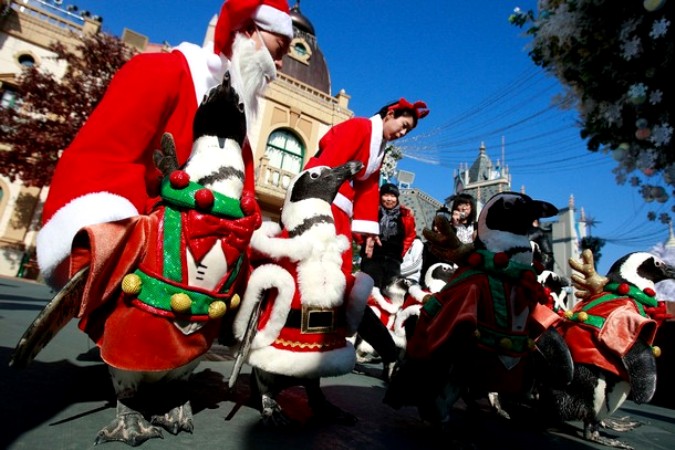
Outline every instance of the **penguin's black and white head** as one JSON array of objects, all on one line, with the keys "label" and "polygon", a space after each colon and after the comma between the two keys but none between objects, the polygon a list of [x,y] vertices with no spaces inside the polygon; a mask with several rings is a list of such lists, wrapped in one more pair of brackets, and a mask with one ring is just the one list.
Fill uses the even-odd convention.
[{"label": "penguin's black and white head", "polygon": [[424,283],[428,290],[434,293],[440,291],[454,274],[457,268],[455,265],[446,263],[435,263],[428,268],[424,276]]},{"label": "penguin's black and white head", "polygon": [[560,293],[565,287],[570,286],[569,281],[565,278],[554,272],[549,270],[543,270],[538,276],[538,281],[545,287],[549,288],[553,292]]},{"label": "penguin's black and white head", "polygon": [[242,154],[242,148],[246,135],[246,119],[243,106],[239,103],[239,97],[230,84],[228,75],[226,72],[223,82],[214,88],[207,94],[197,110],[193,122],[193,142],[192,153],[184,168],[191,180],[206,187],[222,194],[236,199],[240,198],[244,183],[245,169]]},{"label": "penguin's black and white head", "polygon": [[478,220],[477,238],[475,242],[475,248],[483,248],[494,253],[505,252],[515,261],[524,264],[532,264],[532,248],[528,234],[534,220],[541,218],[550,217],[558,213],[557,208],[545,201],[535,200],[524,194],[513,192],[503,192],[493,196],[481,210]]},{"label": "penguin's black and white head", "polygon": [[361,170],[363,164],[358,161],[351,161],[334,169],[327,166],[319,166],[304,170],[291,180],[286,196],[281,215],[281,221],[291,235],[300,233],[311,228],[314,224],[325,223],[334,224],[331,208],[331,204],[336,196],[341,185]]},{"label": "penguin's black and white head", "polygon": [[633,252],[622,257],[613,264],[606,275],[610,282],[622,283],[625,282],[635,286],[642,290],[649,288],[654,289],[654,284],[667,279],[675,279],[675,268],[669,265],[657,256],[644,252]]},{"label": "penguin's black and white head", "polygon": [[222,83],[211,89],[206,95],[196,111],[193,123],[193,142],[205,136],[221,139],[232,139],[242,147],[246,134],[246,118],[243,106],[240,102],[238,94],[231,85],[229,72],[225,72]]}]

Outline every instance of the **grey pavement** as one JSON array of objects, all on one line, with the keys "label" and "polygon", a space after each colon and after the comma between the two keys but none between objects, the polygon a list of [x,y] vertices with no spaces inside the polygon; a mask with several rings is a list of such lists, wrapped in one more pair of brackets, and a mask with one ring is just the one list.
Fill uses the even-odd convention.
[{"label": "grey pavement", "polygon": [[[214,346],[195,373],[190,389],[194,415],[195,433],[174,435],[164,432],[164,439],[150,440],[140,446],[143,450],[162,449],[394,449],[601,449],[606,447],[580,440],[581,423],[571,422],[560,428],[543,430],[519,421],[502,419],[490,413],[487,407],[469,415],[461,402],[456,406],[458,421],[452,432],[436,432],[419,420],[415,408],[405,408],[396,411],[382,403],[386,385],[377,377],[381,369],[379,365],[358,366],[359,372],[323,380],[322,385],[327,396],[332,402],[360,417],[354,427],[315,424],[310,421],[303,392],[300,388],[287,391],[280,399],[284,407],[300,423],[299,427],[283,431],[266,429],[260,424],[259,413],[248,405],[249,368],[245,367],[233,392],[228,391],[227,381],[233,365],[232,355],[226,347]],[[105,365],[98,359],[96,348],[72,321],[52,341],[28,368],[19,370],[8,367],[7,363],[14,347],[27,327],[53,294],[45,285],[29,281],[0,277],[0,449],[93,449],[95,436],[115,415],[114,396]],[[615,417],[628,416],[642,425],[627,433],[607,432],[608,436],[618,438],[637,449],[675,449],[675,410],[649,404],[640,406],[628,401]],[[124,444],[115,442],[95,446],[104,450],[131,448]]]}]

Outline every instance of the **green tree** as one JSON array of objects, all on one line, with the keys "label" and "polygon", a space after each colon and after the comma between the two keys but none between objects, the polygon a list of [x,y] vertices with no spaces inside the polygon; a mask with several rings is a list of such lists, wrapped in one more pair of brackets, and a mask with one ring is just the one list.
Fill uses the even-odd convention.
[{"label": "green tree", "polygon": [[102,97],[114,73],[133,55],[133,51],[117,37],[103,33],[84,35],[79,46],[68,48],[60,42],[53,43],[50,47],[58,61],[63,61],[68,65],[64,76],[59,79],[53,74],[35,66],[26,68],[19,78],[18,87],[19,102],[12,108],[0,108],[0,129],[2,133],[1,143],[9,146],[9,150],[0,152],[0,173],[14,181],[18,179],[28,186],[43,186],[49,184],[61,152],[68,146]]},{"label": "green tree", "polygon": [[599,262],[602,255],[601,250],[607,242],[604,239],[592,236],[588,236],[581,239],[581,247],[582,251],[589,248],[592,251],[596,267]]},{"label": "green tree", "polygon": [[546,0],[538,2],[536,11],[521,11],[518,7],[508,19],[512,24],[524,28],[531,39],[530,56],[534,63],[557,78],[579,113],[580,134],[590,151],[601,151],[612,156],[618,162],[614,171],[618,184],[628,183],[638,189],[647,203],[655,202],[656,209],[663,211],[662,204],[667,204],[670,213],[648,212],[648,219],[668,223],[675,210],[673,189],[675,185],[675,117],[673,110],[675,91],[672,79],[675,66],[675,42],[672,23],[675,19],[675,1]]}]

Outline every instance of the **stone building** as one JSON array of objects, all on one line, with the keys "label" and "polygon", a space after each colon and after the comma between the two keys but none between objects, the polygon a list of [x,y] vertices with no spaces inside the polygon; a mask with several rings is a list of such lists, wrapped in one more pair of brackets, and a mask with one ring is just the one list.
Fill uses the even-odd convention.
[{"label": "stone building", "polygon": [[[349,97],[343,89],[333,96],[327,62],[319,46],[314,26],[296,4],[291,11],[294,35],[289,52],[284,58],[283,70],[267,90],[261,102],[258,122],[249,136],[256,161],[256,193],[266,220],[278,220],[288,182],[318,149],[318,141],[330,127],[352,117],[354,113],[348,109]],[[57,74],[64,72],[64,67],[51,67],[54,61],[47,47],[56,39],[74,46],[82,33],[100,31],[100,19],[90,13],[78,14],[58,0],[0,0],[0,94],[4,107],[13,105],[16,100],[16,79],[24,64],[39,64]],[[0,174],[0,275],[36,277],[38,273],[32,261],[36,236],[39,229],[41,208],[49,188],[27,188],[19,182],[12,183]],[[170,51],[166,44],[152,44],[144,35],[125,29],[122,39],[140,52]],[[204,42],[212,40],[217,15],[206,27]]]}]

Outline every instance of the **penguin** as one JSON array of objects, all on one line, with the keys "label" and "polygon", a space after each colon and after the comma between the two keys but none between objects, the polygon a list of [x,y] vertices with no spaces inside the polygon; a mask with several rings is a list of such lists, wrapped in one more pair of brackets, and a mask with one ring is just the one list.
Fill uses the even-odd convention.
[{"label": "penguin", "polygon": [[[260,222],[259,212],[246,208],[243,201],[246,196],[244,166],[242,150],[245,144],[246,120],[239,97],[226,74],[222,82],[209,93],[198,107],[193,124],[194,137],[191,156],[183,167],[179,169],[174,143],[170,134],[163,134],[160,148],[153,156],[155,164],[162,174],[160,200],[150,213],[115,222],[86,226],[75,236],[73,254],[87,259],[89,267],[81,290],[70,288],[77,293],[79,327],[99,346],[101,359],[107,364],[116,395],[116,417],[97,433],[95,444],[118,440],[135,447],[150,439],[163,437],[162,429],[176,435],[181,432],[193,433],[194,427],[187,381],[220,332],[231,321],[238,306],[248,272],[247,246],[254,229]],[[59,308],[54,308],[50,314],[57,314]]]},{"label": "penguin", "polygon": [[656,256],[645,252],[634,252],[621,257],[610,268],[604,280],[605,284],[603,292],[593,292],[566,314],[567,320],[557,327],[570,347],[574,363],[574,374],[572,382],[563,389],[547,389],[541,386],[540,401],[544,413],[556,422],[571,421],[583,421],[583,439],[612,447],[629,448],[625,443],[599,434],[603,427],[625,432],[637,426],[636,422],[612,419],[611,415],[629,398],[639,404],[649,402],[656,391],[657,371],[655,358],[659,353],[658,347],[652,347],[658,324],[649,314],[650,309],[656,307],[655,284],[662,281],[675,278],[675,269]]},{"label": "penguin", "polygon": [[[278,395],[286,389],[295,386],[304,386],[313,419],[352,425],[358,420],[355,416],[338,408],[327,400],[320,387],[321,378],[349,373],[355,365],[355,349],[346,338],[355,334],[373,285],[373,279],[364,273],[346,274],[342,268],[342,254],[351,244],[345,237],[336,234],[331,204],[341,185],[356,174],[363,167],[361,162],[351,162],[336,168],[318,166],[301,172],[290,182],[281,213],[281,225],[268,221],[252,236],[251,247],[258,265],[251,274],[241,307],[233,324],[235,338],[246,342],[248,333],[254,333],[246,360],[252,368],[251,389],[254,404],[260,410],[263,424],[274,427],[286,427],[294,422],[278,403]],[[260,318],[251,323],[257,309]]]},{"label": "penguin", "polygon": [[440,262],[431,265],[423,276],[423,285],[419,284],[414,284],[409,287],[404,303],[395,320],[394,329],[397,334],[405,336],[406,342],[412,336],[416,322],[418,318],[423,305],[430,295],[439,292],[449,280],[458,267],[453,264]]},{"label": "penguin", "polygon": [[[367,306],[371,308],[390,333],[394,343],[402,352],[406,346],[405,335],[401,329],[396,327],[399,316],[404,306],[410,287],[417,283],[413,280],[405,277],[396,277],[381,290],[375,286],[369,297]],[[380,357],[371,344],[364,340],[357,334],[354,341],[357,359],[357,363],[361,364],[379,361]]]},{"label": "penguin", "polygon": [[[556,215],[557,209],[551,204],[514,191],[495,194],[485,205],[478,218],[477,236],[472,244],[462,246],[447,224],[440,223],[436,231],[423,231],[436,256],[454,256],[454,260],[445,259],[459,266],[442,289],[430,297],[423,306],[413,334],[408,343],[405,357],[394,373],[383,401],[396,409],[406,405],[417,406],[422,419],[435,426],[446,427],[450,421],[453,406],[457,400],[468,392],[485,394],[493,392],[515,395],[527,392],[537,363],[555,366],[562,384],[568,383],[572,376],[572,365],[569,350],[553,326],[562,318],[543,305],[545,294],[532,263],[532,249],[527,233],[533,220]],[[546,347],[555,351],[548,355],[540,355],[536,344],[542,340],[549,342]]]},{"label": "penguin", "polygon": [[543,270],[538,276],[538,280],[545,288],[548,294],[548,299],[546,305],[554,311],[558,313],[563,313],[568,309],[566,300],[567,294],[567,289],[570,285],[569,281],[555,272],[548,270]]}]

